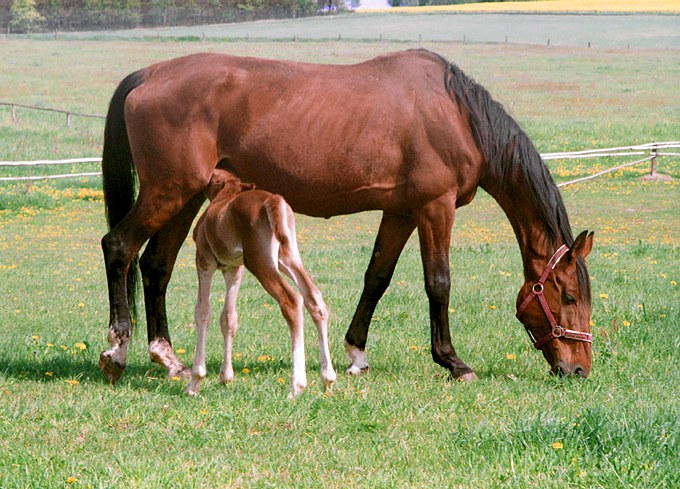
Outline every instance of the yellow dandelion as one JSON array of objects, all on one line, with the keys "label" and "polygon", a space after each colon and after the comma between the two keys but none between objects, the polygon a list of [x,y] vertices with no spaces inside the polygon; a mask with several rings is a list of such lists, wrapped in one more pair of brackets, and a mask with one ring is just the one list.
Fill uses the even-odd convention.
[{"label": "yellow dandelion", "polygon": [[598,296],[602,299],[606,299],[608,298],[608,294],[606,293],[602,293]]},{"label": "yellow dandelion", "polygon": [[673,279],[670,283],[671,286],[676,286],[677,284],[678,283],[674,280]]},{"label": "yellow dandelion", "polygon": [[554,449],[563,449],[563,444],[560,442],[555,442],[551,444],[551,447]]},{"label": "yellow dandelion", "polygon": [[68,477],[66,480],[67,484],[71,485],[72,484],[78,481],[79,480],[75,477]]},{"label": "yellow dandelion", "polygon": [[205,409],[202,409],[200,412],[200,414],[205,415],[209,414],[207,413],[209,412]]},{"label": "yellow dandelion", "polygon": [[186,351],[186,350],[182,348],[178,348],[176,351],[177,354],[181,355],[187,352]]},{"label": "yellow dandelion", "polygon": [[418,350],[418,346],[414,345],[413,345],[409,348],[413,351],[417,351]]},{"label": "yellow dandelion", "polygon": [[49,347],[53,347],[56,346],[52,343],[47,343],[46,346]]},{"label": "yellow dandelion", "polygon": [[78,304],[78,307],[82,309],[83,308],[85,307],[85,304],[81,302],[81,303]]},{"label": "yellow dandelion", "polygon": [[591,319],[589,322],[589,326],[591,327],[595,326],[596,322]]},{"label": "yellow dandelion", "polygon": [[508,354],[507,353],[506,358],[511,361],[516,361],[516,355],[514,354]]},{"label": "yellow dandelion", "polygon": [[175,376],[171,377],[171,380],[175,382],[182,380],[180,379],[182,378],[178,376]]},{"label": "yellow dandelion", "polygon": [[273,359],[274,358],[269,355],[260,355],[262,356],[258,356],[258,361],[261,362],[272,361]]},{"label": "yellow dandelion", "polygon": [[31,337],[33,341],[37,341],[41,338],[40,337],[36,335],[32,335]]},{"label": "yellow dandelion", "polygon": [[246,367],[247,368],[243,368],[242,371],[243,374],[247,374],[250,373],[250,369]]},{"label": "yellow dandelion", "polygon": [[74,344],[74,347],[82,351],[86,350],[87,349],[87,345],[85,343],[81,342],[78,342]]},{"label": "yellow dandelion", "polygon": [[65,351],[69,349],[68,348],[66,345],[60,345],[60,348]]},{"label": "yellow dandelion", "polygon": [[52,373],[54,372],[48,371],[44,373],[46,374],[45,375],[49,377],[53,377],[54,374]]},{"label": "yellow dandelion", "polygon": [[629,321],[625,320],[621,323],[624,324],[622,325],[626,327],[631,325],[631,323]]},{"label": "yellow dandelion", "polygon": [[498,308],[494,305],[490,305],[489,308],[493,310],[497,309]]},{"label": "yellow dandelion", "polygon": [[278,383],[283,384],[285,383],[285,380],[283,378],[279,377],[276,380]]},{"label": "yellow dandelion", "polygon": [[64,382],[70,385],[76,386],[74,385],[79,385],[80,382],[78,380],[72,379],[65,379]]}]

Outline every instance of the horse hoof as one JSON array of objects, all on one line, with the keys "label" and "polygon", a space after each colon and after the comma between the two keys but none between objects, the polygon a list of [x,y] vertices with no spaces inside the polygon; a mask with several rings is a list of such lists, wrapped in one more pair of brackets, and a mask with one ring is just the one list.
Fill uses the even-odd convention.
[{"label": "horse hoof", "polygon": [[187,379],[191,378],[191,369],[187,367],[182,364],[176,366],[171,368],[168,368],[167,373],[167,378],[179,377],[183,379]]},{"label": "horse hoof", "polygon": [[363,374],[368,371],[369,367],[367,366],[361,368],[354,365],[350,365],[345,371],[347,375],[354,376],[358,376]]},{"label": "horse hoof", "polygon": [[477,375],[473,372],[469,372],[458,377],[455,379],[461,382],[471,382],[479,379],[478,378]]},{"label": "horse hoof", "polygon": [[108,352],[101,352],[99,360],[99,367],[102,373],[106,379],[109,383],[114,384],[119,380],[122,375],[125,368],[125,364],[118,363],[111,358],[111,354]]}]

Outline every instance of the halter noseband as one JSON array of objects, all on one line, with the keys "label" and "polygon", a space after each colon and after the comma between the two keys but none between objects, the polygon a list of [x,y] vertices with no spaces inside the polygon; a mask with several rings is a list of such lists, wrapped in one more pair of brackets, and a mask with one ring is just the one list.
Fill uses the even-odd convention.
[{"label": "halter noseband", "polygon": [[531,301],[537,297],[547,319],[551,327],[551,332],[539,339],[538,340],[525,324],[525,328],[535,348],[540,350],[546,343],[556,338],[565,338],[590,343],[592,343],[592,334],[568,329],[558,325],[547,302],[543,293],[544,289],[544,284],[550,271],[554,269],[562,257],[566,254],[569,249],[566,245],[562,245],[554,254],[546,266],[538,282],[533,285],[531,291],[518,308],[516,316],[519,319]]}]

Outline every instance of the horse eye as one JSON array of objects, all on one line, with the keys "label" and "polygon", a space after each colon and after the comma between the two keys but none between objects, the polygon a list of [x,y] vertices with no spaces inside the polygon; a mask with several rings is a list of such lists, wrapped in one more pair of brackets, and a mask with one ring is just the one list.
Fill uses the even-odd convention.
[{"label": "horse eye", "polygon": [[568,305],[574,304],[577,302],[576,301],[575,297],[569,294],[565,293],[563,295],[563,302]]}]

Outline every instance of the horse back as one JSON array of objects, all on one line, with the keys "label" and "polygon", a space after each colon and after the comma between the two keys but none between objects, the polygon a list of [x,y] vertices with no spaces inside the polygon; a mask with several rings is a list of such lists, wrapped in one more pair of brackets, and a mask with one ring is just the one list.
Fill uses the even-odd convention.
[{"label": "horse back", "polygon": [[354,65],[323,65],[245,58],[210,53],[193,55],[147,67],[145,82],[129,95],[126,113],[140,134],[141,144],[155,144],[147,153],[166,154],[169,160],[182,158],[188,137],[192,138],[191,155],[172,164],[174,171],[181,172],[189,165],[201,166],[186,176],[197,174],[206,180],[218,164],[245,181],[255,183],[258,187],[284,196],[295,211],[311,215],[326,216],[376,209],[407,212],[458,185],[476,186],[478,175],[474,174],[463,183],[457,165],[479,164],[479,156],[464,119],[446,89],[444,82],[445,62],[435,54],[420,50],[388,54]]}]

